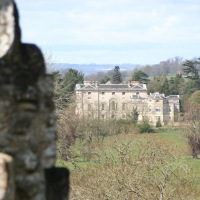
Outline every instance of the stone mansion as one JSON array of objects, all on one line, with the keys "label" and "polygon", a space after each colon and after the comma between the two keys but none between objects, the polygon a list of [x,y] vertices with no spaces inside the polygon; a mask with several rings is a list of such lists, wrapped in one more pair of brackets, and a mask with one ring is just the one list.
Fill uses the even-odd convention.
[{"label": "stone mansion", "polygon": [[155,125],[159,121],[162,125],[166,125],[170,124],[173,125],[177,124],[178,120],[178,114],[180,111],[180,106],[179,95],[174,95],[166,96],[157,92],[153,93],[147,94],[147,89],[146,84],[140,84],[137,82],[131,82],[127,84],[112,84],[109,82],[105,84],[98,84],[94,82],[86,81],[85,80],[84,84],[76,84],[76,114],[82,117],[98,119],[104,120],[109,119],[130,119],[133,113],[133,109],[137,112],[138,116],[138,122],[142,122],[144,120],[148,120],[149,124]]}]

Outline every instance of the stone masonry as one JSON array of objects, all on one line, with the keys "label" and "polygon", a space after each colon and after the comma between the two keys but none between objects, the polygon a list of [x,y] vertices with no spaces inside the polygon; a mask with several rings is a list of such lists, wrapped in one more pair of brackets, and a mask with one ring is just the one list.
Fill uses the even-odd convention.
[{"label": "stone masonry", "polygon": [[[69,172],[65,169],[60,169],[54,168],[56,157],[56,118],[53,100],[53,79],[51,75],[46,74],[44,59],[42,53],[36,45],[32,44],[25,44],[21,42],[21,31],[19,25],[19,18],[17,9],[15,3],[11,0],[0,0],[0,152],[9,155],[13,159],[14,167],[14,185],[15,183],[14,197],[5,196],[0,199],[13,200],[11,199],[20,200],[59,200],[68,199],[67,195],[69,187]],[[0,174],[0,177],[8,177],[4,174]],[[5,190],[9,190],[9,184]],[[54,189],[59,185],[56,190]]]},{"label": "stone masonry", "polygon": [[105,84],[99,84],[92,82],[85,81],[84,84],[76,84],[76,112],[80,117],[93,118],[101,120],[114,119],[122,119],[126,120],[131,118],[133,114],[133,109],[137,111],[138,115],[138,122],[147,121],[154,126],[158,122],[164,125],[176,125],[178,122],[178,114],[180,111],[180,103],[178,95],[174,95],[166,96],[157,92],[152,94],[147,95],[147,88],[146,84],[140,84],[134,81],[129,83],[117,84],[112,84],[109,82]]}]

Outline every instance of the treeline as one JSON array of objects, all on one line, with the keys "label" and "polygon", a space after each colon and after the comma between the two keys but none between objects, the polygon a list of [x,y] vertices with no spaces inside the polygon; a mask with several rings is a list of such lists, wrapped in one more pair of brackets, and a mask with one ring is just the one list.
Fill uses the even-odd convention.
[{"label": "treeline", "polygon": [[170,75],[180,74],[180,73],[182,70],[182,64],[184,63],[184,59],[182,57],[178,57],[178,56],[176,57],[167,59],[166,61],[162,61],[158,64],[148,65],[146,65],[142,67],[134,69],[133,72],[140,70],[141,70],[147,74],[149,76],[154,76],[167,75],[171,74]]},{"label": "treeline", "polygon": [[55,96],[57,97],[57,101],[62,101],[62,104],[66,104],[70,102],[71,96],[73,96],[76,84],[81,83],[85,80],[97,81],[101,84],[105,84],[109,81],[116,84],[121,83],[124,81],[137,81],[146,85],[147,83],[148,93],[158,92],[163,93],[167,96],[170,95],[180,95],[182,106],[191,94],[200,89],[199,68],[200,70],[200,58],[189,60],[182,61],[184,60],[180,57],[176,57],[165,61],[163,61],[156,65],[150,65],[138,68],[131,71],[121,71],[119,66],[116,66],[111,70],[107,72],[99,72],[95,74],[85,75],[78,71],[74,69],[69,69],[65,71],[62,75],[58,72],[55,73],[55,77],[56,81],[55,83],[56,87]]},{"label": "treeline", "polygon": [[[180,74],[182,71],[182,64],[185,62],[183,58],[178,56],[176,57],[167,59],[166,61],[161,61],[159,64],[147,65],[142,66],[134,68],[133,70],[127,70],[121,71],[121,77],[123,81],[129,80],[135,72],[140,70],[147,74],[149,76],[153,76],[170,75],[168,74],[173,75]],[[113,70],[111,70],[107,72],[99,72],[90,74],[85,76],[85,80],[94,81],[94,80],[99,81],[101,81],[102,78],[106,76],[110,78],[110,79],[112,78]]]},{"label": "treeline", "polygon": [[150,78],[149,77],[145,72],[140,69],[141,70],[133,72],[132,80],[134,80],[147,84],[148,92],[149,93],[157,92],[164,93],[166,96],[171,95],[180,95],[181,104],[183,110],[185,102],[187,101],[191,94],[193,94],[195,91],[200,90],[200,79],[199,74],[200,58],[195,58],[197,59],[183,61],[181,67],[181,71],[175,75],[165,75],[154,76]]}]

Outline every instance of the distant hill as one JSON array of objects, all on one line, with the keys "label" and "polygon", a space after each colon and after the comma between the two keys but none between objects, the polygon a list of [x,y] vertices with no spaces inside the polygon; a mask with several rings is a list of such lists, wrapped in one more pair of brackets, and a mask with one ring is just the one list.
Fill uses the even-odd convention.
[{"label": "distant hill", "polygon": [[48,66],[48,71],[52,72],[53,71],[64,71],[68,69],[68,68],[72,68],[82,72],[83,73],[87,75],[88,74],[95,73],[101,71],[106,72],[112,69],[116,66],[120,66],[120,69],[123,70],[131,70],[137,67],[141,67],[143,65],[135,64],[97,64],[93,63],[89,64],[78,64],[60,63],[53,63]]}]

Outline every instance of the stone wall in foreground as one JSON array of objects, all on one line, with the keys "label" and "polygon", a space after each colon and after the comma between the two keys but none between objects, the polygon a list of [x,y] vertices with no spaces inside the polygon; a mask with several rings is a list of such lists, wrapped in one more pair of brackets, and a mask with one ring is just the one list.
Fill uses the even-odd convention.
[{"label": "stone wall in foreground", "polygon": [[19,25],[19,18],[17,9],[15,3],[11,0],[1,0],[0,3],[0,153],[0,176],[1,180],[0,185],[0,199],[13,200],[11,199],[20,200],[60,200],[67,199],[69,180],[69,173],[66,169],[54,168],[56,157],[56,119],[55,110],[53,102],[53,79],[51,75],[46,74],[44,59],[40,50],[35,44],[25,44],[21,42],[21,31]]}]

